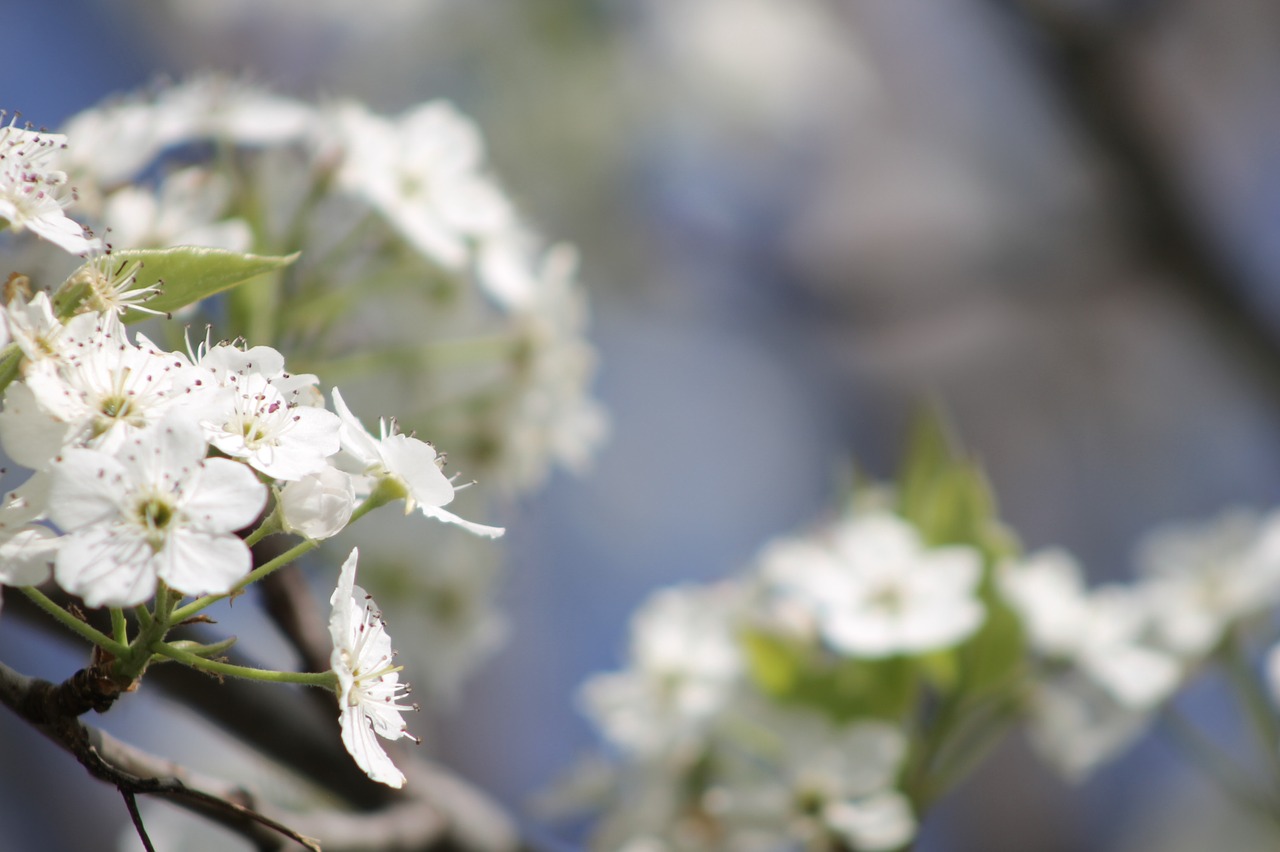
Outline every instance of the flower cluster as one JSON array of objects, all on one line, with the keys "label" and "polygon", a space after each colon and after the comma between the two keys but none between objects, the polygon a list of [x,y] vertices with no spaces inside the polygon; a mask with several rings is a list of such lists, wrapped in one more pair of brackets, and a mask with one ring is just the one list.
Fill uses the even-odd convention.
[{"label": "flower cluster", "polygon": [[746,577],[703,588],[687,586],[658,591],[634,616],[629,668],[591,678],[582,688],[582,705],[623,760],[605,779],[614,802],[599,826],[594,847],[654,850],[768,850],[797,847],[816,850],[897,850],[915,834],[915,807],[905,788],[915,770],[908,764],[909,716],[857,693],[882,690],[880,680],[905,661],[955,652],[983,627],[987,609],[979,592],[985,560],[978,548],[961,544],[929,546],[908,519],[884,509],[858,510],[808,535],[781,539],[768,545]]},{"label": "flower cluster", "polygon": [[[126,258],[109,292],[92,286],[115,261],[108,255],[90,260],[53,294],[16,292],[0,310],[0,369],[7,381],[0,406],[0,445],[7,456],[30,470],[27,480],[0,505],[0,585],[20,587],[54,607],[35,587],[50,580],[91,607],[112,607],[115,637],[81,628],[116,657],[115,675],[127,682],[141,675],[154,654],[224,673],[271,679],[273,674],[237,669],[163,643],[166,631],[219,597],[233,594],[275,568],[271,563],[255,569],[250,544],[275,531],[302,537],[298,554],[337,534],[362,513],[397,499],[426,515],[491,539],[504,531],[464,520],[446,509],[456,490],[433,446],[384,423],[379,436],[371,435],[334,388],[332,412],[326,408],[316,375],[289,373],[282,353],[270,347],[207,341],[186,351],[169,351],[129,329],[123,312],[160,289],[140,280]],[[343,741],[369,777],[397,787],[404,781],[373,737],[407,737],[398,700],[403,693],[380,616],[354,582],[355,552],[351,552],[333,598],[333,671],[300,681],[333,686],[339,695]],[[176,248],[160,259],[175,268],[205,262],[217,266],[210,278],[218,283],[245,259]],[[123,609],[145,608],[131,640]],[[117,296],[99,313],[104,292]]]},{"label": "flower cluster", "polygon": [[1248,622],[1280,605],[1280,514],[1265,516],[1238,508],[1206,522],[1167,526],[1151,532],[1138,546],[1136,581],[1086,589],[1082,568],[1063,550],[1045,550],[1001,566],[1001,588],[1025,624],[1030,652],[1035,663],[1030,715],[1033,737],[1043,753],[1070,777],[1081,777],[1117,753],[1146,729],[1154,713],[1169,701],[1184,681],[1223,649]]},{"label": "flower cluster", "polygon": [[842,515],[805,533],[770,541],[743,575],[707,587],[683,586],[658,591],[635,613],[627,668],[589,678],[580,694],[583,709],[603,735],[615,759],[589,762],[548,800],[555,811],[587,806],[602,810],[592,848],[650,852],[697,850],[894,850],[907,846],[926,810],[1014,723],[1027,723],[1038,750],[1069,778],[1080,779],[1134,740],[1194,672],[1215,662],[1225,666],[1274,762],[1280,755],[1280,644],[1269,652],[1261,676],[1250,665],[1247,629],[1280,604],[1280,516],[1233,510],[1210,522],[1161,528],[1140,543],[1137,581],[1088,588],[1081,565],[1063,549],[1024,554],[997,519],[983,478],[970,463],[954,455],[942,430],[927,418],[918,428],[897,486],[857,492]]},{"label": "flower cluster", "polygon": [[[465,468],[510,492],[529,491],[543,480],[552,464],[580,470],[604,435],[604,415],[587,390],[594,372],[594,353],[585,340],[585,305],[571,248],[545,245],[521,217],[486,167],[483,140],[477,127],[448,102],[430,101],[392,117],[376,114],[360,103],[343,101],[312,105],[220,77],[204,77],[98,107],[71,118],[66,132],[78,141],[63,166],[78,184],[84,216],[119,249],[185,244],[275,255],[302,254],[277,284],[278,297],[308,308],[272,314],[270,299],[231,313],[235,331],[262,342],[289,341],[291,353],[324,372],[330,364],[350,375],[352,341],[362,339],[361,363],[400,370],[436,401],[407,418],[414,426],[446,442]],[[369,327],[379,328],[375,346],[367,344]],[[212,151],[234,151],[236,156],[208,157]]]}]

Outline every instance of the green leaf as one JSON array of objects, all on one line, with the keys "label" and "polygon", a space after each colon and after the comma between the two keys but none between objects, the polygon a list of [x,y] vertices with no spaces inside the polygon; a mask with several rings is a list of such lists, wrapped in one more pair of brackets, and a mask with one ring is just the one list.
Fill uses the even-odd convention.
[{"label": "green leaf", "polygon": [[759,632],[752,631],[742,634],[742,639],[749,671],[759,687],[765,692],[776,697],[784,697],[793,690],[799,675],[799,661],[793,648],[777,637]]},{"label": "green leaf", "polygon": [[873,717],[896,721],[905,717],[917,700],[920,683],[918,667],[912,659],[903,657],[869,660],[838,659],[824,654],[821,649],[808,644],[760,631],[750,631],[742,636],[750,673],[760,689],[781,702],[815,708],[840,724],[856,718]]},{"label": "green leaf", "polygon": [[961,686],[967,694],[976,695],[1003,686],[1026,662],[1026,639],[1021,622],[1014,612],[989,588],[983,596],[987,611],[986,620],[978,632],[965,643],[960,652]]},{"label": "green leaf", "polygon": [[[172,312],[237,286],[259,276],[285,268],[298,258],[298,253],[286,256],[264,256],[204,247],[180,246],[163,249],[139,249],[114,251],[108,258],[113,275],[117,269],[128,271],[133,264],[138,264],[129,292],[147,288],[163,281],[162,290],[142,303],[146,309],[163,313]],[[69,317],[78,311],[83,303],[92,296],[89,284],[92,275],[99,274],[101,260],[91,260],[71,275],[53,297],[54,309],[60,317]],[[123,317],[126,323],[143,320],[147,315],[134,311]]]},{"label": "green leaf", "polygon": [[908,429],[906,450],[898,479],[899,513],[905,518],[923,527],[933,512],[937,479],[954,463],[956,455],[948,426],[940,409],[935,405],[928,405],[921,408],[913,417]]}]

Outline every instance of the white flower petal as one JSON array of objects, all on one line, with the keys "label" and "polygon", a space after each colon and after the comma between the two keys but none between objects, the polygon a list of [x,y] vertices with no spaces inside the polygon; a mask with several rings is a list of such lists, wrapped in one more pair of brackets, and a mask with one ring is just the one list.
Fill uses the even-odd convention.
[{"label": "white flower petal", "polygon": [[505,528],[479,524],[465,520],[456,515],[441,508],[423,503],[417,507],[425,516],[456,525],[474,534],[491,539],[499,538],[505,534]]},{"label": "white flower petal", "polygon": [[224,594],[230,591],[234,584],[252,569],[252,555],[248,547],[237,537],[180,528],[172,535],[161,560],[158,574],[170,587],[186,595]]}]

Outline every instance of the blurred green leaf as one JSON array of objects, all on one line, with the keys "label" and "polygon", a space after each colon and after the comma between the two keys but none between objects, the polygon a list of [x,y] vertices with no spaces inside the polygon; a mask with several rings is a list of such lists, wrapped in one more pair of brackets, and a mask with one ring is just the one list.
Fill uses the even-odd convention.
[{"label": "blurred green leaf", "polygon": [[944,416],[936,405],[928,405],[921,408],[913,417],[909,425],[905,454],[898,480],[899,512],[903,517],[919,526],[923,533],[930,528],[933,514],[936,510],[936,483],[953,461],[955,454]]},{"label": "blurred green leaf", "polygon": [[799,660],[791,647],[782,639],[761,632],[749,631],[740,637],[744,646],[749,672],[759,687],[766,693],[775,697],[784,697],[793,690],[799,675]]},{"label": "blurred green leaf", "polygon": [[920,682],[917,661],[904,657],[869,660],[838,659],[827,655],[819,648],[763,632],[747,632],[743,637],[750,672],[760,689],[780,701],[815,708],[836,721],[842,723],[858,718],[874,717],[897,721],[905,717],[916,701]]}]

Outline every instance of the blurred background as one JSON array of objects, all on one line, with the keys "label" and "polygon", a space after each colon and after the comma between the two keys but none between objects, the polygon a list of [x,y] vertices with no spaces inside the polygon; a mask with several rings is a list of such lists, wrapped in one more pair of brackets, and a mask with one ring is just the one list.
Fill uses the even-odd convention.
[{"label": "blurred background", "polygon": [[[930,395],[946,404],[964,441],[985,463],[1007,519],[1030,548],[1060,543],[1078,553],[1095,581],[1128,576],[1133,541],[1156,522],[1205,516],[1231,504],[1274,505],[1280,476],[1280,6],[1266,0],[580,0],[62,0],[58,4],[0,0],[0,23],[10,59],[0,81],[0,105],[51,129],[109,94],[216,68],[300,97],[353,96],[389,113],[437,96],[452,99],[485,131],[493,170],[541,233],[579,245],[601,363],[597,391],[611,412],[612,436],[586,477],[557,474],[546,490],[507,507],[506,642],[440,715],[438,746],[453,766],[517,810],[595,741],[573,698],[583,677],[622,662],[629,613],[651,589],[674,582],[722,577],[742,567],[765,541],[822,516],[856,463],[880,477],[891,474],[911,404]],[[925,852],[1251,849],[1246,826],[1226,812],[1158,737],[1152,737],[1078,789],[1056,780],[1015,737],[925,826]],[[5,716],[0,722],[0,850],[109,848],[126,817],[117,797]],[[0,619],[0,654],[15,668],[56,678],[79,664],[76,650],[53,662]],[[158,717],[141,702],[124,701],[103,724],[128,735]],[[71,788],[83,795],[73,825],[32,821]],[[1208,687],[1185,697],[1188,713],[1210,721],[1223,711]],[[530,826],[547,848],[576,848],[573,831]],[[182,725],[164,736],[176,750],[200,739]]]}]

